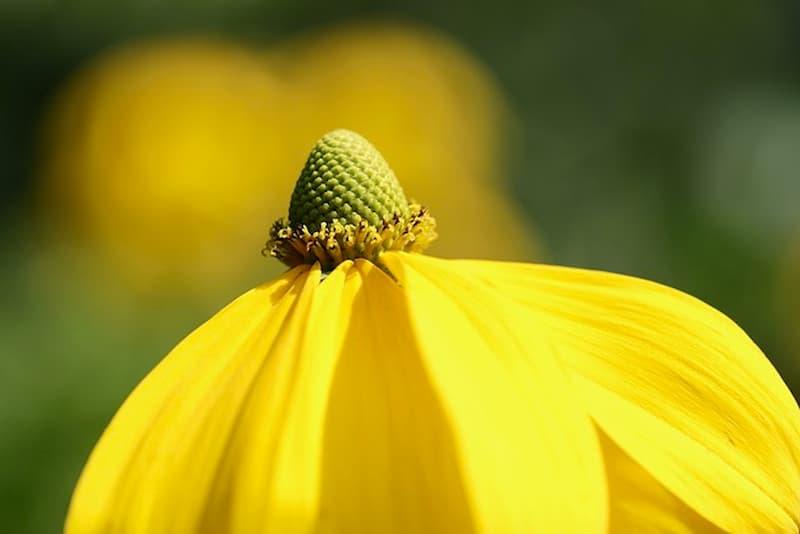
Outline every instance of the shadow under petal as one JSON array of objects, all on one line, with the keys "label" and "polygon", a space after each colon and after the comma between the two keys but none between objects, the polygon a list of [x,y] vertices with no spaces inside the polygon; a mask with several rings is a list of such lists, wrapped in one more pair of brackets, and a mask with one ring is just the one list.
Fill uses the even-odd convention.
[{"label": "shadow under petal", "polygon": [[402,288],[378,269],[362,268],[363,285],[354,299],[351,319],[330,390],[324,435],[321,483],[317,532],[403,532],[471,533],[476,530],[458,459],[460,455],[447,417],[420,358]]}]

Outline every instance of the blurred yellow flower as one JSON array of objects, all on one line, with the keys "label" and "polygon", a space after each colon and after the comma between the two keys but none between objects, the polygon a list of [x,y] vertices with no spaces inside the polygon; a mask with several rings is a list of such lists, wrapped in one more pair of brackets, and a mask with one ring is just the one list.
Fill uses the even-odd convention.
[{"label": "blurred yellow flower", "polygon": [[261,236],[265,210],[280,205],[272,196],[275,184],[288,169],[280,125],[285,122],[280,82],[269,74],[258,57],[234,46],[216,42],[193,41],[148,44],[124,49],[104,57],[79,75],[58,100],[48,134],[45,174],[47,209],[61,218],[55,221],[77,231],[89,244],[98,246],[124,278],[144,291],[158,291],[170,286],[201,287],[241,273],[244,254],[253,255]]},{"label": "blurred yellow flower", "polygon": [[[303,161],[304,152],[320,130],[343,124],[362,129],[393,156],[399,172],[408,178],[410,193],[430,200],[448,234],[438,249],[443,254],[465,253],[512,259],[530,257],[533,243],[502,191],[502,153],[505,107],[491,76],[464,51],[439,34],[405,26],[352,26],[310,35],[260,53],[227,43],[201,40],[154,42],[111,52],[80,73],[59,98],[48,124],[44,171],[46,208],[61,236],[75,235],[110,261],[125,281],[144,292],[173,291],[177,288],[200,290],[262,268],[256,253],[263,237],[263,223],[283,212],[293,170]],[[512,230],[500,241],[480,223],[487,219]],[[462,209],[473,214],[466,222],[455,224]],[[455,196],[449,187],[454,181],[462,185]]]},{"label": "blurred yellow flower", "polygon": [[426,210],[409,204],[391,170],[368,143],[352,132],[336,131],[322,138],[311,153],[291,199],[289,217],[273,227],[271,252],[294,268],[277,279],[245,293],[181,342],[140,384],[117,413],[92,454],[75,491],[66,524],[67,534],[118,533],[395,532],[401,533],[658,532],[797,532],[800,521],[800,409],[765,356],[732,321],[700,301],[667,287],[626,276],[553,266],[433,258],[416,253],[435,232]]}]

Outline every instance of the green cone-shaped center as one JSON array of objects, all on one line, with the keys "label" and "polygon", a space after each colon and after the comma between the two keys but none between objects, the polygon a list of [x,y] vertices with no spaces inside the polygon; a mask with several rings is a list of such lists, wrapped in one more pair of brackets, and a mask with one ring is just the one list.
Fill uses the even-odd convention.
[{"label": "green cone-shaped center", "polygon": [[422,252],[437,237],[435,220],[423,206],[408,201],[395,175],[381,155],[366,139],[349,130],[336,130],[323,136],[314,146],[297,182],[289,205],[289,217],[279,219],[271,226],[269,239],[262,252],[277,258],[289,266],[319,264],[323,272],[330,272],[343,262],[362,259],[382,266],[381,255],[387,251]]},{"label": "green cone-shaped center", "polygon": [[292,227],[298,228],[304,225],[312,232],[318,230],[323,222],[330,224],[336,223],[356,225],[365,219],[374,228],[395,215],[409,216],[409,204],[394,173],[377,149],[363,137],[349,130],[339,129],[326,134],[316,143],[309,156],[293,191],[289,208],[289,222]]}]

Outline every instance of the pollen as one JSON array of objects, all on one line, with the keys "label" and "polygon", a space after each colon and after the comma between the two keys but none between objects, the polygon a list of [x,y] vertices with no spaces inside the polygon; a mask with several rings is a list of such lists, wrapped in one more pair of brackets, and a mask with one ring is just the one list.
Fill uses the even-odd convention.
[{"label": "pollen", "polygon": [[324,271],[330,271],[343,261],[364,258],[380,265],[380,255],[386,251],[422,252],[436,237],[435,221],[425,208],[408,200],[394,173],[378,150],[362,136],[347,130],[339,129],[324,135],[314,146],[298,179],[290,202],[288,218],[280,219],[273,224],[264,252],[280,260],[289,266],[319,262]]}]

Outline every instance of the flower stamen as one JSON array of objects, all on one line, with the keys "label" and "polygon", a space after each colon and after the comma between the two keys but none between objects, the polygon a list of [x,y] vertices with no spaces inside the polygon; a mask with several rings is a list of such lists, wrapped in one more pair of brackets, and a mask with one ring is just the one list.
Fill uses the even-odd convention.
[{"label": "flower stamen", "polygon": [[388,251],[422,252],[435,237],[435,221],[425,208],[416,204],[410,204],[411,215],[408,220],[400,220],[397,224],[391,219],[386,220],[377,228],[363,221],[358,225],[336,223],[329,225],[322,223],[319,230],[312,232],[304,225],[299,228],[293,228],[287,219],[280,219],[273,224],[264,253],[276,258],[289,266],[319,263],[324,272],[330,271],[343,261],[363,258],[378,264],[381,253]]}]

